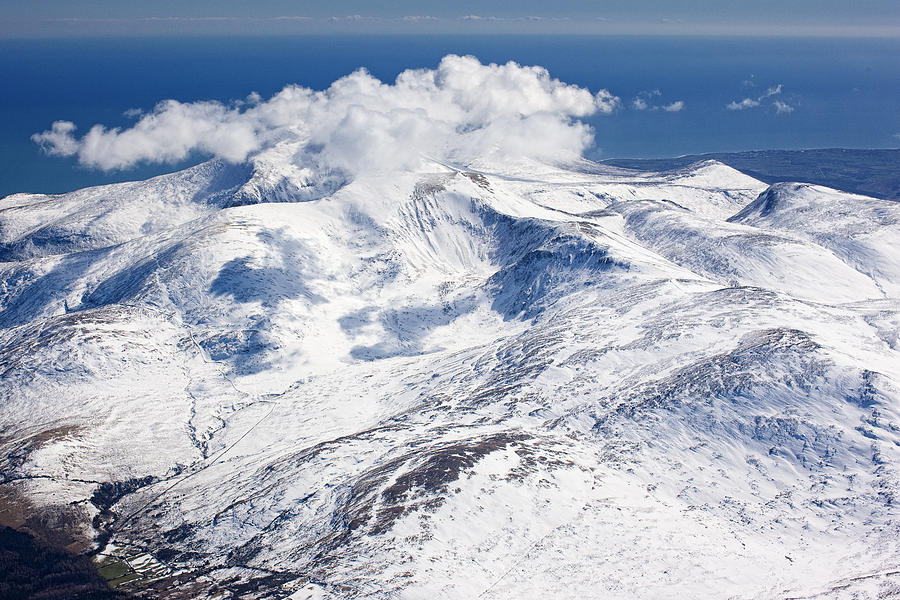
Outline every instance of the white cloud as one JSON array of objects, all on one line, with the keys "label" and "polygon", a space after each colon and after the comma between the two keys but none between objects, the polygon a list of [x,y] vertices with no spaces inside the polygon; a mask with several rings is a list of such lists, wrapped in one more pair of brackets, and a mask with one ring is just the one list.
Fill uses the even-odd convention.
[{"label": "white cloud", "polygon": [[592,141],[592,129],[577,119],[597,113],[610,113],[621,106],[621,99],[604,89],[594,94],[586,89],[551,78],[545,69],[511,63],[482,65],[476,58],[448,55],[436,69],[409,70],[401,73],[393,84],[384,84],[362,69],[334,82],[324,92],[290,85],[268,100],[255,99],[241,103],[163,101],[129,128],[108,128],[96,124],[81,138],[74,136],[75,125],[61,120],[49,130],[31,137],[50,154],[74,156],[84,165],[105,170],[127,168],[141,162],[176,162],[198,150],[230,161],[239,162],[282,141],[296,141],[302,149],[295,159],[304,166],[339,170],[352,174],[374,169],[401,169],[417,165],[423,156],[463,162],[477,158],[528,156],[564,158],[578,156]]},{"label": "white cloud", "polygon": [[788,114],[792,113],[795,109],[794,107],[786,103],[779,100],[775,100],[773,104],[776,108],[777,114]]},{"label": "white cloud", "polygon": [[670,112],[679,112],[684,109],[685,105],[684,101],[679,100],[663,106],[661,107],[663,111]]},{"label": "white cloud", "polygon": [[621,107],[622,105],[621,99],[605,89],[602,89],[595,94],[594,99],[596,110],[604,114],[610,114]]},{"label": "white cloud", "polygon": [[649,101],[653,98],[661,95],[661,91],[657,89],[641,92],[632,100],[632,106],[635,110],[642,111],[656,107],[652,107]]},{"label": "white cloud", "polygon": [[332,22],[360,22],[368,20],[376,20],[376,17],[366,17],[362,15],[356,14],[352,14],[352,15],[334,16],[329,17],[328,20]]},{"label": "white cloud", "polygon": [[726,106],[727,109],[735,111],[758,107],[760,104],[760,102],[751,98],[745,98],[739,102],[733,101]]},{"label": "white cloud", "polygon": [[783,84],[779,84],[776,86],[770,87],[758,98],[760,101],[764,99],[781,93],[783,88]]},{"label": "white cloud", "polygon": [[66,156],[70,156],[79,152],[80,145],[71,134],[77,129],[74,123],[67,121],[56,121],[51,124],[51,129],[32,136],[32,140],[39,144],[44,151],[51,155]]},{"label": "white cloud", "polygon": [[679,100],[663,105],[658,105],[651,102],[653,98],[661,96],[662,92],[658,89],[640,92],[632,101],[632,106],[635,110],[642,111],[650,110],[655,111],[662,110],[666,112],[678,112],[684,109],[685,105],[685,101]]},{"label": "white cloud", "polygon": [[[783,84],[778,84],[769,88],[755,99],[748,97],[740,101],[732,101],[725,107],[729,110],[737,111],[755,108],[761,106],[763,100],[782,93],[783,89]],[[788,113],[793,112],[794,108],[786,103],[781,101],[776,100],[773,104],[776,108],[778,114]],[[752,81],[743,81],[742,86],[747,87],[747,84],[753,85]]]}]

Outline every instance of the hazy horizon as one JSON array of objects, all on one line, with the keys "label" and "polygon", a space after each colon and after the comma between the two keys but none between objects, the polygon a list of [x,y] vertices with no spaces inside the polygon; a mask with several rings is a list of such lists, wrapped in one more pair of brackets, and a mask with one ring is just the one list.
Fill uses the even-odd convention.
[{"label": "hazy horizon", "polygon": [[753,36],[900,37],[900,14],[894,1],[878,0],[851,3],[840,0],[798,0],[790,3],[762,0],[752,3],[679,0],[606,1],[602,6],[571,0],[561,0],[550,5],[532,0],[517,3],[513,8],[499,0],[455,2],[452,7],[436,2],[403,0],[379,7],[357,0],[338,0],[330,3],[265,0],[250,5],[232,0],[210,2],[203,0],[124,3],[107,0],[73,3],[60,0],[39,0],[26,3],[10,3],[0,6],[0,38],[128,35],[262,35],[352,33],[366,34],[395,33],[500,34],[707,35]]}]

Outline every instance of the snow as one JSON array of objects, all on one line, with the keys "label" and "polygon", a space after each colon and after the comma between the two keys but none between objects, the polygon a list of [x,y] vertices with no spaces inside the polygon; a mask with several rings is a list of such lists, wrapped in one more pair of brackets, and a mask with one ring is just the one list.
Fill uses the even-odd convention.
[{"label": "snow", "polygon": [[99,513],[89,501],[100,483],[152,479],[118,498],[97,524],[111,534],[108,556],[122,548],[161,585],[189,585],[199,597],[282,598],[538,598],[542,597],[675,598],[877,597],[897,589],[900,407],[900,205],[805,184],[766,185],[713,161],[666,173],[637,172],[580,162],[557,166],[524,159],[448,164],[425,160],[416,168],[332,180],[294,163],[290,144],[281,144],[241,165],[214,160],[180,173],[55,196],[13,195],[0,201],[0,426],[7,457],[2,472],[37,506],[54,509],[77,501]]}]

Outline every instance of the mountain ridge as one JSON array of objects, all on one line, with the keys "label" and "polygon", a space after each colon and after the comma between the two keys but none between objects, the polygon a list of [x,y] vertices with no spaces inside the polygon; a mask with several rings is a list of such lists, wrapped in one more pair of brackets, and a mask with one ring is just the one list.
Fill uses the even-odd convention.
[{"label": "mountain ridge", "polygon": [[896,174],[896,165],[900,163],[900,149],[873,149],[823,148],[798,150],[754,150],[750,151],[695,154],[669,158],[617,158],[601,159],[601,163],[629,168],[653,170],[670,170],[680,168],[704,160],[718,160],[766,183],[791,182],[807,182],[858,194],[893,200],[900,200],[900,181]]}]

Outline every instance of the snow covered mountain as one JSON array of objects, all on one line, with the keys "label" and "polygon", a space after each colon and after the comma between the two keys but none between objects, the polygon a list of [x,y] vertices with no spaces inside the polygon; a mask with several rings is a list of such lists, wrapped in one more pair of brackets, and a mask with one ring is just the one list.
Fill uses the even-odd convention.
[{"label": "snow covered mountain", "polygon": [[629,171],[580,161],[561,166],[521,161],[498,171],[427,162],[419,169],[362,177],[322,193],[271,152],[242,167],[216,160],[173,175],[52,196],[10,195],[0,205],[3,485],[5,522],[81,550],[95,546],[102,572],[124,589],[156,597],[458,597],[751,598],[889,596],[900,590],[897,492],[900,455],[900,260],[900,205],[803,184],[764,185],[714,161],[663,174]]},{"label": "snow covered mountain", "polygon": [[[58,196],[19,194],[0,199],[0,522],[76,552],[93,551],[99,571],[117,588],[145,598],[879,598],[900,596],[900,204],[804,184],[767,185],[713,160],[658,174],[604,166],[577,158],[586,131],[568,118],[614,105],[609,95],[584,95],[531,68],[476,64],[458,56],[380,87],[358,73],[317,95],[293,88],[245,112],[168,103],[127,132],[94,129],[78,141],[59,123],[41,139],[91,164],[121,166],[179,148],[172,131],[199,130],[197,145],[224,155],[193,168],[145,181],[86,189]],[[386,113],[367,113],[341,96],[388,99]],[[530,152],[541,141],[553,151]],[[317,132],[309,122],[335,125]]]}]

